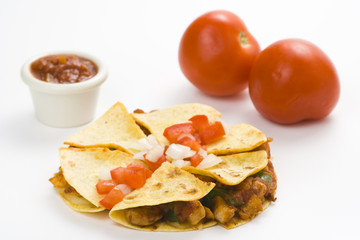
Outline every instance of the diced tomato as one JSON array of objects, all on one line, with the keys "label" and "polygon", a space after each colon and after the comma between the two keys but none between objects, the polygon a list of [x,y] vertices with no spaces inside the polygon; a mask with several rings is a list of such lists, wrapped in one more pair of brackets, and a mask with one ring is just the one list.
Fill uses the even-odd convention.
[{"label": "diced tomato", "polygon": [[193,134],[193,135],[197,142],[201,143],[201,139],[200,134],[198,131]]},{"label": "diced tomato", "polygon": [[135,171],[141,170],[145,168],[144,164],[140,162],[135,162],[131,163],[126,167],[130,169],[137,170]]},{"label": "diced tomato", "polygon": [[99,179],[99,180],[96,186],[97,192],[100,194],[106,194],[110,192],[116,185],[114,181],[112,180],[105,180]]},{"label": "diced tomato", "polygon": [[201,142],[195,141],[197,140],[190,137],[186,136],[177,141],[178,144],[184,145],[189,147],[193,150],[197,152],[198,151],[199,151],[201,146],[200,143]]},{"label": "diced tomato", "polygon": [[100,201],[100,203],[101,205],[108,209],[110,209],[114,206],[121,201],[122,201],[125,196],[123,192],[116,186]]},{"label": "diced tomato", "polygon": [[127,169],[123,167],[119,167],[117,168],[116,168],[110,171],[112,179],[114,180],[116,184],[121,184],[125,183],[125,173]]},{"label": "diced tomato", "polygon": [[189,119],[192,123],[196,131],[201,131],[203,129],[207,128],[210,124],[206,115],[196,115]]},{"label": "diced tomato", "polygon": [[146,179],[151,177],[153,172],[150,170],[146,168],[144,168],[143,172],[145,173]]},{"label": "diced tomato", "polygon": [[190,158],[191,164],[191,165],[195,167],[199,165],[204,158],[199,154],[198,153],[194,155]]},{"label": "diced tomato", "polygon": [[225,131],[221,122],[217,121],[213,124],[212,124],[206,128],[201,131],[200,130],[200,135],[202,143],[204,144],[208,144],[218,140],[225,135]]},{"label": "diced tomato", "polygon": [[150,169],[150,170],[154,171],[162,165],[162,163],[166,161],[166,158],[163,154],[156,162],[152,162],[146,159],[146,158],[145,156],[145,160]]},{"label": "diced tomato", "polygon": [[144,185],[147,178],[151,177],[152,173],[149,169],[145,168],[144,164],[143,164],[139,162],[135,162],[128,165],[127,168],[119,167],[114,169],[110,171],[113,181],[117,184],[127,184],[129,187],[134,188],[140,188]]},{"label": "diced tomato", "polygon": [[128,168],[127,168],[125,172],[125,184],[126,184],[131,188],[138,189],[142,187],[145,183],[147,178],[147,175],[145,171],[138,171]]},{"label": "diced tomato", "polygon": [[146,168],[144,164],[140,162],[136,162],[129,164],[127,167],[127,169],[132,169],[136,171],[139,171],[144,172],[144,173],[147,179],[148,178],[152,176],[152,171],[150,171],[150,170]]},{"label": "diced tomato", "polygon": [[181,134],[191,134],[191,135],[195,133],[195,129],[192,123],[183,123],[179,124],[176,124],[169,127],[165,129],[163,135],[168,139],[170,143],[176,143],[176,142],[178,138]]}]

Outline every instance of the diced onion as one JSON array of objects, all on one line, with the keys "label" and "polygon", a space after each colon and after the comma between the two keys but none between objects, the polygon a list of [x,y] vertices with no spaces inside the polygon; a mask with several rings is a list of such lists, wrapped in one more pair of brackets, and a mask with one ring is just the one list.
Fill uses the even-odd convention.
[{"label": "diced onion", "polygon": [[194,136],[190,134],[186,133],[183,133],[180,135],[179,136],[177,139],[177,141],[178,141],[185,137],[188,137],[193,140],[196,140]]},{"label": "diced onion", "polygon": [[159,143],[157,140],[154,136],[150,134],[150,135],[147,136],[147,139],[149,143],[152,147],[153,148],[161,145]]},{"label": "diced onion", "polygon": [[99,179],[105,180],[109,180],[113,179],[111,177],[110,171],[111,169],[105,167],[101,167],[98,169]]},{"label": "diced onion", "polygon": [[140,140],[139,138],[138,143],[141,147],[140,151],[141,150],[149,150],[153,147],[152,146],[149,142],[147,138],[143,138],[141,139]]},{"label": "diced onion", "polygon": [[190,149],[191,148],[180,144],[170,144],[169,147],[166,152],[166,156],[171,159],[173,160],[178,159],[182,159],[192,157],[196,152]]},{"label": "diced onion", "polygon": [[161,146],[160,144],[153,135],[150,135],[146,137],[138,140],[137,142],[133,143],[131,147],[138,150],[142,151],[146,150],[150,150],[155,147],[160,146]]},{"label": "diced onion", "polygon": [[146,155],[148,151],[145,150],[145,151],[138,152],[133,155],[133,157],[134,159],[145,160],[144,155],[145,153]]},{"label": "diced onion", "polygon": [[172,164],[179,168],[186,167],[184,166],[189,166],[191,165],[190,161],[186,161],[181,159],[177,159],[177,160],[172,161]]},{"label": "diced onion", "polygon": [[148,152],[146,155],[146,159],[150,161],[151,162],[155,162],[163,155],[164,151],[164,147],[163,147],[159,145],[153,148],[149,151]]},{"label": "diced onion", "polygon": [[131,193],[132,190],[128,185],[124,184],[120,184],[115,187],[119,189],[123,192],[124,195],[130,194],[128,193]]},{"label": "diced onion", "polygon": [[213,154],[209,154],[206,158],[203,159],[197,167],[197,168],[202,169],[210,168],[211,167],[216,165],[222,161],[222,159],[218,157]]},{"label": "diced onion", "polygon": [[199,149],[198,154],[202,156],[204,158],[205,158],[209,155],[207,155],[207,151],[202,148],[200,148],[200,151]]}]

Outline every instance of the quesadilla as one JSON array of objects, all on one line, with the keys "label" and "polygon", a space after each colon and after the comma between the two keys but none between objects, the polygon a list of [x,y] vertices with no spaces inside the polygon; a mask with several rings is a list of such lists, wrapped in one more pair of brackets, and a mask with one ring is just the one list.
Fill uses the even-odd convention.
[{"label": "quesadilla", "polygon": [[[203,104],[182,104],[146,113],[138,109],[130,115],[121,103],[116,103],[106,113],[93,123],[66,139],[67,148],[60,148],[61,170],[50,179],[56,190],[73,210],[84,212],[96,212],[108,209],[110,218],[121,225],[133,229],[148,231],[186,231],[200,229],[219,224],[228,229],[234,228],[251,220],[265,209],[271,202],[276,200],[277,179],[271,160],[269,142],[273,141],[255,127],[244,123],[226,128],[217,109]],[[110,179],[104,179],[104,168]]]},{"label": "quesadilla", "polygon": [[100,177],[101,171],[110,171],[110,170],[120,166],[125,167],[131,163],[141,161],[133,159],[130,154],[116,150],[112,151],[106,148],[59,148],[61,170],[53,176],[50,180],[54,185],[57,191],[69,206],[76,211],[83,212],[96,212],[105,210],[105,208],[99,204],[100,200],[105,196],[98,194],[95,187]]},{"label": "quesadilla", "polygon": [[206,228],[215,225],[216,223],[211,212],[202,205],[199,200],[209,193],[216,184],[209,182],[203,182],[191,174],[185,171],[180,169],[169,163],[165,162],[156,170],[143,187],[130,193],[110,211],[110,217],[116,222],[127,227],[140,230],[153,231],[186,231]]}]

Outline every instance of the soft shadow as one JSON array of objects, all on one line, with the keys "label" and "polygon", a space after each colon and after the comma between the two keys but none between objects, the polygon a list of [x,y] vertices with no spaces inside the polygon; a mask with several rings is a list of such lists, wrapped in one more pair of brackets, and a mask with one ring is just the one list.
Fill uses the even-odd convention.
[{"label": "soft shadow", "polygon": [[67,136],[76,131],[77,128],[55,128],[47,126],[38,121],[35,116],[34,112],[30,111],[24,111],[5,117],[7,118],[0,127],[0,129],[2,136],[6,136],[6,144],[10,146],[17,146],[26,145],[30,144],[34,146],[40,146],[44,144],[44,143],[59,146]]}]

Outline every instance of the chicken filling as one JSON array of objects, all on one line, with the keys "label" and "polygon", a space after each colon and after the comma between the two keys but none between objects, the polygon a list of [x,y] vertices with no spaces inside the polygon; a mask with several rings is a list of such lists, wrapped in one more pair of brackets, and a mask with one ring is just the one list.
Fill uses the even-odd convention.
[{"label": "chicken filling", "polygon": [[212,210],[214,216],[217,221],[223,224],[229,223],[234,218],[239,218],[243,220],[249,220],[255,217],[260,212],[263,210],[263,205],[265,201],[276,201],[275,195],[277,186],[277,180],[272,163],[269,160],[267,167],[258,173],[247,178],[237,186],[228,186],[217,183],[216,187],[207,195],[201,200],[202,204]]},{"label": "chicken filling", "polygon": [[196,225],[201,222],[206,221],[213,220],[214,216],[212,212],[207,208],[202,205],[200,201],[192,201],[186,202],[181,201],[153,206],[148,206],[140,207],[129,209],[124,210],[127,221],[134,225],[143,226],[149,226],[162,219],[169,223],[184,223],[188,225]]}]

